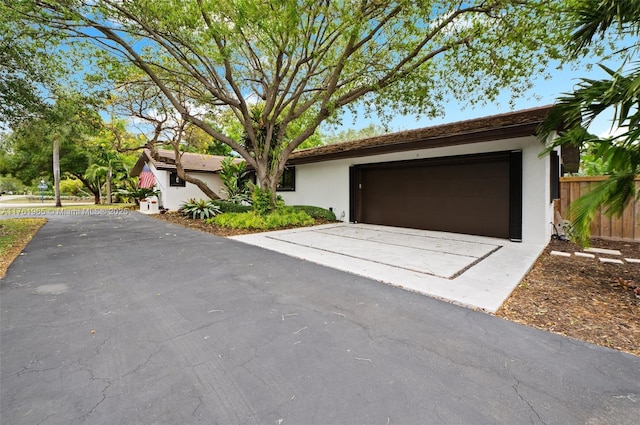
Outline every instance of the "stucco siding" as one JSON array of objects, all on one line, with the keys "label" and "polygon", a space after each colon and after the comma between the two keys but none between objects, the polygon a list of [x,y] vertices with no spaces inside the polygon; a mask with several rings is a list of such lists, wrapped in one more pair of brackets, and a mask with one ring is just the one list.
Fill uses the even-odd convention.
[{"label": "stucco siding", "polygon": [[[195,184],[186,182],[185,187],[171,187],[169,181],[170,172],[165,170],[158,170],[151,164],[148,165],[156,179],[156,186],[161,192],[159,197],[161,206],[170,210],[176,210],[186,201],[191,198],[200,199],[209,199]],[[188,172],[188,174],[203,181],[215,192],[222,198],[226,198],[226,193],[222,189],[224,186],[219,175],[211,173],[192,172]]]}]

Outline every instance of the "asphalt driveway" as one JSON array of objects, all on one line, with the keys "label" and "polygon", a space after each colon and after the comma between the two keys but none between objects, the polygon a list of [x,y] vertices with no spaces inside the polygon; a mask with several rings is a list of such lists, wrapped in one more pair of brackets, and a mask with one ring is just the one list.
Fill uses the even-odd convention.
[{"label": "asphalt driveway", "polygon": [[135,213],[119,215],[52,216],[0,282],[0,423],[5,424],[525,424],[636,424],[640,413],[640,358],[514,324],[485,314],[257,247],[179,227]]}]

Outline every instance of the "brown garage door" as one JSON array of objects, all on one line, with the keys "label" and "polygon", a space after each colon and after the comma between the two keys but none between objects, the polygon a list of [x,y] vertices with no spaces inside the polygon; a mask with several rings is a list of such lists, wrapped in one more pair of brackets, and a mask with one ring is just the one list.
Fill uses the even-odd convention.
[{"label": "brown garage door", "polygon": [[355,167],[355,171],[352,175],[353,193],[355,197],[355,221],[366,223],[423,229],[506,238],[510,238],[510,201],[511,193],[510,176],[512,172],[510,152],[502,153],[363,165]]}]

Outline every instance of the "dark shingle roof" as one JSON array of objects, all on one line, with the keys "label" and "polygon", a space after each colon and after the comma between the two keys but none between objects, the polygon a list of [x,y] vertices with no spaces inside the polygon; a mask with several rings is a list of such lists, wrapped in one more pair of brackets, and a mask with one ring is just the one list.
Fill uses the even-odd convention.
[{"label": "dark shingle roof", "polygon": [[424,149],[497,140],[534,135],[537,128],[548,112],[551,106],[535,108],[446,124],[436,126],[381,135],[363,139],[305,149],[293,152],[288,161],[292,165],[304,163],[365,156],[411,150]]}]

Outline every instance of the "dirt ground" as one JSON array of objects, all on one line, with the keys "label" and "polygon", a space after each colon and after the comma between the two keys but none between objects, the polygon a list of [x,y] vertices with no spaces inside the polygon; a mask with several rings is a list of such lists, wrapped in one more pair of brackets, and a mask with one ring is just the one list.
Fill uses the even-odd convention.
[{"label": "dirt ground", "polygon": [[[569,242],[553,240],[548,246],[530,271],[495,315],[513,321],[596,344],[640,355],[640,264],[627,262],[624,258],[640,259],[640,242],[592,240],[591,247],[619,250],[622,256],[597,254],[595,259],[578,257],[573,254],[584,250],[580,247]],[[602,263],[598,257],[621,259],[625,264]],[[551,255],[551,250],[572,253],[571,257]]]},{"label": "dirt ground", "polygon": [[[624,258],[640,259],[640,243],[598,240],[592,240],[592,247],[619,250],[622,256],[595,254],[596,258],[575,257],[574,253],[584,251],[581,247],[569,242],[553,240],[520,284],[497,312],[495,316],[581,340],[627,352],[640,356],[640,263],[627,262]],[[153,217],[225,237],[253,232],[246,230],[236,230],[207,225],[199,220],[190,220],[173,212]],[[598,257],[623,259],[624,264],[602,263]],[[551,255],[551,250],[572,253],[571,257]]]}]

